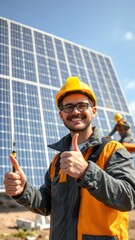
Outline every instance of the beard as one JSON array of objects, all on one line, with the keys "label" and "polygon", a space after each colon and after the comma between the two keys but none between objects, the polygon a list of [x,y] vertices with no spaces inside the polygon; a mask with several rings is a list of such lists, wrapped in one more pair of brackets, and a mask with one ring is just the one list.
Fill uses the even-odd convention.
[{"label": "beard", "polygon": [[74,127],[67,125],[69,124],[64,123],[64,124],[66,127],[67,128],[72,132],[80,132],[85,131],[88,127],[89,129],[89,127],[91,123],[88,124],[84,126],[80,127]]}]

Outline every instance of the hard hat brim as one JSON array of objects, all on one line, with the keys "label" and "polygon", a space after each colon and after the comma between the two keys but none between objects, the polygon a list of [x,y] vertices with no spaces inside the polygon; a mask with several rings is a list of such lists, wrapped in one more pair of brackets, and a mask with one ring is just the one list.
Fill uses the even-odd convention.
[{"label": "hard hat brim", "polygon": [[93,93],[91,91],[87,90],[83,90],[73,89],[75,90],[66,91],[66,90],[61,92],[56,95],[56,104],[59,108],[60,106],[60,104],[64,97],[71,94],[78,93],[86,95],[92,102],[94,107],[95,105],[96,107],[96,102],[97,104],[96,99],[97,98],[93,98]]}]

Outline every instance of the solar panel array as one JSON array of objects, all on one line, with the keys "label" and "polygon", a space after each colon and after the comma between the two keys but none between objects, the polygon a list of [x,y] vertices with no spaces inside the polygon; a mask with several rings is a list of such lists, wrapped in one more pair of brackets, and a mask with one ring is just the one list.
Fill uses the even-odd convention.
[{"label": "solar panel array", "polygon": [[[11,165],[8,157],[12,150],[12,141],[14,137],[16,142],[18,163],[19,162],[26,174],[29,181],[38,187],[44,182],[44,175],[52,159],[56,152],[48,148],[47,145],[55,142],[69,132],[60,120],[55,103],[55,96],[61,85],[65,83],[66,78],[72,75],[77,76],[91,87],[97,96],[98,102],[98,112],[93,124],[100,128],[103,135],[107,135],[114,125],[113,117],[115,112],[120,112],[130,123],[133,134],[135,135],[135,126],[132,117],[130,113],[118,79],[110,57],[74,43],[50,34],[4,18],[0,18],[0,154],[1,158],[0,163],[0,190],[3,191],[3,174],[11,169]],[[118,138],[117,133],[114,137]]]}]

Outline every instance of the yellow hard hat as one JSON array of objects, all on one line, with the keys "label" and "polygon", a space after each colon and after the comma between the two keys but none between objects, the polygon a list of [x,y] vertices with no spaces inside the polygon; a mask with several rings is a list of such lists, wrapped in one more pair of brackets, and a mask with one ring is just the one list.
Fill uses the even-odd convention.
[{"label": "yellow hard hat", "polygon": [[77,92],[87,95],[92,101],[94,106],[97,104],[97,100],[95,95],[94,93],[88,85],[81,81],[80,81],[78,77],[74,76],[67,78],[65,85],[62,86],[56,95],[56,104],[59,108],[59,105],[61,101],[64,97],[65,96],[68,94],[72,93]]},{"label": "yellow hard hat", "polygon": [[118,113],[116,113],[114,117],[114,121],[118,122],[119,121],[124,117],[120,114]]}]

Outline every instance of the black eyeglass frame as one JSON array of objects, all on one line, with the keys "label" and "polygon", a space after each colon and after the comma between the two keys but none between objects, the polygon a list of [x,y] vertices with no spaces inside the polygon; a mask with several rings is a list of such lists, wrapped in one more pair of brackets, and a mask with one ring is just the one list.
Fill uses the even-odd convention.
[{"label": "black eyeglass frame", "polygon": [[[65,112],[66,113],[71,113],[76,107],[77,109],[77,110],[81,112],[86,111],[89,107],[92,108],[93,108],[93,104],[92,103],[84,102],[78,102],[77,104],[73,104],[71,103],[63,105],[62,104],[60,110]],[[80,109],[79,106],[80,105],[82,104],[86,105],[84,107],[84,109]],[[70,111],[65,108],[67,107],[69,107],[67,106],[71,107]]]}]

